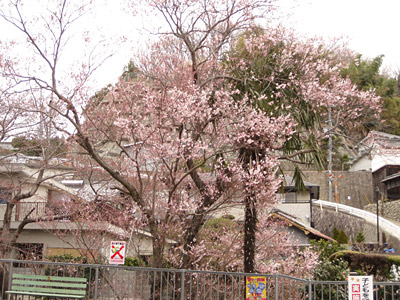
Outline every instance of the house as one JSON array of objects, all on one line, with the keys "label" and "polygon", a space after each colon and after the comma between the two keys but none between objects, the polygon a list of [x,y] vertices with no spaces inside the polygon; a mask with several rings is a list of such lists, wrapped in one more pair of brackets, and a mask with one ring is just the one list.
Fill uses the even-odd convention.
[{"label": "house", "polygon": [[381,198],[389,200],[400,200],[400,136],[385,133],[376,131],[372,131],[357,145],[358,155],[352,164],[350,171],[368,171],[372,172],[372,183],[374,192],[374,202]]},{"label": "house", "polygon": [[[68,254],[75,256],[87,255],[96,257],[100,254],[107,256],[109,252],[109,245],[112,240],[128,240],[126,256],[147,256],[152,254],[152,241],[151,236],[147,231],[137,229],[133,231],[110,222],[89,221],[70,217],[69,209],[76,203],[85,204],[81,207],[88,207],[96,205],[96,203],[89,203],[82,192],[84,184],[83,180],[77,180],[74,176],[74,170],[63,159],[53,159],[46,170],[44,175],[50,177],[42,182],[33,196],[17,202],[12,212],[10,228],[11,233],[15,233],[18,227],[26,218],[42,220],[38,222],[33,222],[26,225],[17,240],[16,246],[12,251],[12,256],[27,259],[41,259],[48,256]],[[4,219],[7,201],[11,199],[15,193],[29,191],[37,179],[39,169],[42,161],[40,157],[31,157],[19,154],[5,156],[0,158],[0,229],[3,228]],[[58,216],[58,220],[51,220],[54,215]],[[107,210],[99,213],[109,213],[109,207]],[[168,241],[171,245],[174,241]]]},{"label": "house", "polygon": [[[319,185],[304,181],[304,190],[298,190],[295,185],[293,177],[285,176],[281,187],[276,194],[276,203],[272,206],[266,208],[269,209],[276,209],[296,218],[301,222],[307,224],[312,227],[312,206],[311,204],[312,200],[319,200],[319,192],[320,188]],[[221,217],[225,215],[229,215],[233,216],[235,220],[244,220],[244,209],[242,201],[240,199],[236,199],[236,201],[230,202],[218,208],[220,209],[211,215],[214,217]]]},{"label": "house", "polygon": [[312,206],[311,204],[312,200],[318,200],[320,192],[320,186],[306,181],[304,181],[304,190],[298,190],[295,184],[293,177],[285,176],[281,190],[277,194],[278,205],[273,206],[277,209],[290,215],[295,216],[299,220],[304,223],[310,224],[308,225],[312,227]]},{"label": "house", "polygon": [[278,209],[272,209],[269,215],[269,218],[283,221],[284,223],[288,225],[287,229],[289,230],[293,244],[297,246],[310,246],[310,240],[323,240],[328,241],[335,242],[335,240],[299,220],[293,216]]}]

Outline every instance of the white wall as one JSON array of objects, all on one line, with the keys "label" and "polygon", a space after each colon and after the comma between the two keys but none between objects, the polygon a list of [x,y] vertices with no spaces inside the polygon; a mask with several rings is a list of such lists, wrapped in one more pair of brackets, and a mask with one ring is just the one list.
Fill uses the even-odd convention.
[{"label": "white wall", "polygon": [[302,222],[308,225],[310,224],[309,220],[310,212],[310,204],[308,203],[284,203],[280,204],[277,204],[275,207],[280,210],[288,214],[293,216],[298,219]]}]

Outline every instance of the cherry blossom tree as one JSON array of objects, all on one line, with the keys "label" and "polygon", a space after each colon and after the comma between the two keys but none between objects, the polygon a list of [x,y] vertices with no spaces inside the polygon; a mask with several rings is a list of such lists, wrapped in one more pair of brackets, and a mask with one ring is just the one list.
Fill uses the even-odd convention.
[{"label": "cherry blossom tree", "polygon": [[[117,183],[115,188],[131,199],[145,219],[153,238],[154,266],[161,266],[167,233],[173,225],[181,228],[182,254],[181,267],[191,267],[191,262],[187,253],[194,245],[207,214],[227,200],[239,186],[249,191],[260,191],[257,197],[270,201],[278,184],[275,178],[275,161],[272,157],[256,160],[244,171],[236,153],[243,143],[254,148],[273,149],[290,133],[291,127],[285,116],[278,118],[270,118],[260,111],[235,100],[232,96],[237,92],[216,78],[211,80],[205,76],[218,74],[218,54],[234,32],[247,26],[254,18],[250,10],[265,7],[265,2],[241,3],[237,8],[234,2],[224,8],[221,3],[216,3],[214,16],[210,13],[200,22],[211,21],[198,41],[193,55],[188,57],[186,51],[176,51],[177,47],[182,49],[196,40],[176,43],[172,38],[161,39],[148,55],[141,58],[141,77],[133,82],[122,81],[100,104],[95,98],[86,97],[84,84],[91,69],[87,68],[72,77],[77,82],[69,88],[57,79],[57,70],[65,34],[72,21],[81,14],[81,8],[74,10],[68,15],[68,4],[66,0],[51,13],[47,23],[53,48],[41,33],[35,36],[26,25],[19,1],[12,4],[17,17],[10,17],[3,13],[3,17],[25,35],[39,58],[43,61],[47,71],[37,77],[14,69],[10,74],[20,85],[27,81],[38,89],[50,92],[49,106],[75,128],[73,134],[58,122],[57,128],[73,138],[90,157]],[[103,155],[99,142],[105,140],[116,145],[124,155],[118,161]],[[203,43],[206,39],[209,46],[219,44],[216,49],[207,50]],[[204,12],[211,12],[208,4],[202,7]],[[194,29],[191,34],[197,35],[198,30]],[[127,139],[130,144],[128,148],[124,143]],[[214,29],[223,30],[216,35]],[[202,168],[211,169],[205,173]],[[207,57],[203,64],[203,57]]]},{"label": "cherry blossom tree", "polygon": [[[257,106],[269,115],[278,116],[284,114],[288,114],[295,125],[295,130],[292,136],[285,141],[277,156],[278,160],[286,160],[294,164],[313,164],[319,167],[323,166],[321,143],[332,132],[323,130],[328,112],[333,115],[333,125],[331,129],[340,128],[351,128],[362,122],[363,115],[372,114],[377,118],[379,114],[379,99],[372,90],[366,91],[360,91],[349,79],[342,76],[340,71],[344,65],[344,57],[351,55],[345,48],[338,46],[332,48],[317,39],[299,39],[293,32],[281,27],[263,29],[258,27],[244,33],[239,39],[237,43],[226,56],[224,62],[227,72],[234,78],[230,81],[241,91],[240,95],[249,98],[251,104]],[[249,272],[254,270],[256,227],[257,217],[251,195],[245,198],[246,208],[245,235],[244,249],[245,253],[245,270]],[[301,172],[296,166],[294,175],[299,190],[302,186]],[[243,151],[243,158],[246,162],[249,156],[254,155],[253,151]]]},{"label": "cherry blossom tree", "polygon": [[[295,143],[303,138],[319,140],[319,123],[312,119],[327,112],[328,108],[340,111],[340,121],[358,118],[364,106],[374,107],[376,100],[372,92],[357,92],[349,81],[338,76],[337,66],[327,52],[313,42],[306,43],[268,31],[243,38],[243,51],[247,57],[231,51],[243,32],[253,29],[257,19],[268,16],[272,7],[270,2],[253,0],[243,1],[218,0],[196,1],[144,1],[144,8],[160,14],[166,22],[167,29],[158,31],[161,35],[150,48],[133,58],[135,76],[121,79],[116,85],[98,97],[88,97],[87,81],[97,66],[89,62],[71,70],[69,77],[60,77],[58,72],[69,27],[84,14],[86,7],[75,7],[66,0],[54,8],[48,7],[49,17],[44,16],[46,32],[33,33],[20,10],[20,1],[12,3],[12,17],[3,11],[1,16],[26,37],[36,59],[42,62],[40,73],[13,66],[5,75],[16,82],[15,89],[25,88],[33,92],[47,93],[48,105],[57,118],[51,119],[56,129],[80,146],[79,150],[103,178],[112,182],[112,189],[119,192],[119,199],[130,203],[129,215],[133,211],[151,233],[153,242],[153,266],[161,268],[169,237],[179,242],[173,259],[178,267],[191,268],[208,253],[201,250],[201,232],[208,215],[236,200],[246,200],[246,216],[244,256],[245,271],[254,272],[255,240],[257,229],[257,209],[261,211],[275,201],[275,194],[280,182],[276,175],[279,159],[304,161],[303,157],[315,153],[315,148],[304,148]],[[81,156],[76,156],[76,168],[85,168]],[[304,118],[310,118],[312,125],[308,126],[298,122]],[[263,66],[272,69],[269,73],[256,69]],[[271,47],[276,49],[275,54],[270,52]],[[287,145],[295,145],[288,151]]]},{"label": "cherry blossom tree", "polygon": [[[0,167],[1,185],[0,189],[3,207],[2,214],[2,228],[0,232],[0,255],[5,258],[10,256],[20,235],[27,224],[37,222],[62,218],[66,216],[47,215],[37,206],[24,203],[35,197],[36,201],[43,202],[47,199],[38,199],[38,190],[45,182],[60,176],[66,176],[69,172],[65,170],[56,175],[51,169],[56,168],[58,164],[63,163],[59,158],[63,153],[63,145],[55,143],[55,136],[49,116],[44,110],[40,98],[33,98],[29,104],[26,100],[32,94],[28,92],[12,92],[7,88],[13,84],[6,80],[9,85],[2,89],[0,98],[1,106],[0,110],[1,130],[0,143],[9,143],[16,140],[22,136],[26,140],[31,138],[35,140],[34,149],[29,143],[12,150],[5,148],[1,144]],[[23,154],[32,152],[33,149],[37,157],[31,157]],[[12,228],[12,221],[21,221],[16,228]]]}]

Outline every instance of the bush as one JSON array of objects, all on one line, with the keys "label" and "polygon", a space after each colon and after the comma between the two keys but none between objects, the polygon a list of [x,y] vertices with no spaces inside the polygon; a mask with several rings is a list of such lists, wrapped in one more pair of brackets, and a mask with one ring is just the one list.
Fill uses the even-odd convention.
[{"label": "bush", "polygon": [[348,238],[344,231],[342,229],[339,233],[339,234],[337,238],[338,239],[336,239],[339,244],[348,244]]},{"label": "bush", "polygon": [[355,237],[357,243],[363,243],[365,241],[365,237],[362,231],[358,231],[356,237],[356,239]]},{"label": "bush", "polygon": [[61,255],[56,255],[48,256],[47,259],[48,260],[52,262],[56,262],[73,263],[87,264],[88,262],[87,258],[82,256],[74,256],[70,254],[65,254]]},{"label": "bush", "polygon": [[142,259],[135,257],[126,257],[125,260],[124,266],[137,267],[145,266],[146,265],[144,261]]},{"label": "bush", "polygon": [[322,240],[311,240],[310,242],[313,247],[315,251],[319,253],[319,261],[329,260],[329,259],[333,254],[337,252],[346,249],[338,243],[337,242],[333,242]]},{"label": "bush", "polygon": [[336,240],[337,240],[339,235],[339,231],[336,226],[335,226],[332,233],[332,238]]},{"label": "bush", "polygon": [[349,266],[348,262],[342,259],[338,259],[334,261],[325,260],[318,264],[314,271],[314,280],[323,281],[346,281],[349,273],[348,265]]},{"label": "bush", "polygon": [[393,265],[400,266],[400,255],[394,255],[371,253],[365,253],[354,251],[341,251],[336,253],[331,256],[331,261],[336,261],[334,260],[341,259],[347,261],[349,265],[351,271],[355,271],[361,275],[374,275],[377,280],[385,281],[391,278],[390,272]]}]

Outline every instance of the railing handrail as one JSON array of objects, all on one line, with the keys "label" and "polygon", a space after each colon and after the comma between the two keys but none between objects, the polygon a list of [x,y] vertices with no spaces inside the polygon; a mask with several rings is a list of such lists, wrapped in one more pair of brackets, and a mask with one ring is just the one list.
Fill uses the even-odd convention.
[{"label": "railing handrail", "polygon": [[[307,282],[311,282],[314,284],[347,284],[347,281],[320,281],[309,279],[298,278],[278,273],[274,274],[254,273],[232,272],[212,271],[202,270],[180,269],[157,268],[147,267],[126,266],[116,265],[95,264],[73,263],[62,262],[40,261],[25,260],[7,259],[0,259],[0,263],[4,263],[15,264],[13,263],[24,264],[51,265],[68,266],[87,267],[95,269],[102,268],[123,269],[127,269],[141,271],[155,272],[194,273],[199,273],[216,275],[255,276],[259,276],[273,278],[277,277],[290,280],[295,280],[306,283]],[[379,284],[385,285],[389,284],[393,284],[394,282],[382,282],[374,281],[374,283]],[[399,282],[395,282],[396,283],[400,284]]]},{"label": "railing handrail", "polygon": [[[368,211],[342,204],[329,202],[328,201],[320,200],[313,200],[313,204],[333,208],[357,217],[360,217],[369,222],[372,223],[376,224],[377,215]],[[389,227],[389,229],[394,232],[392,233],[391,231],[391,234],[396,234],[396,232],[399,237],[400,235],[400,226],[399,226],[388,220],[383,217],[379,216],[379,220],[380,224]]]}]

